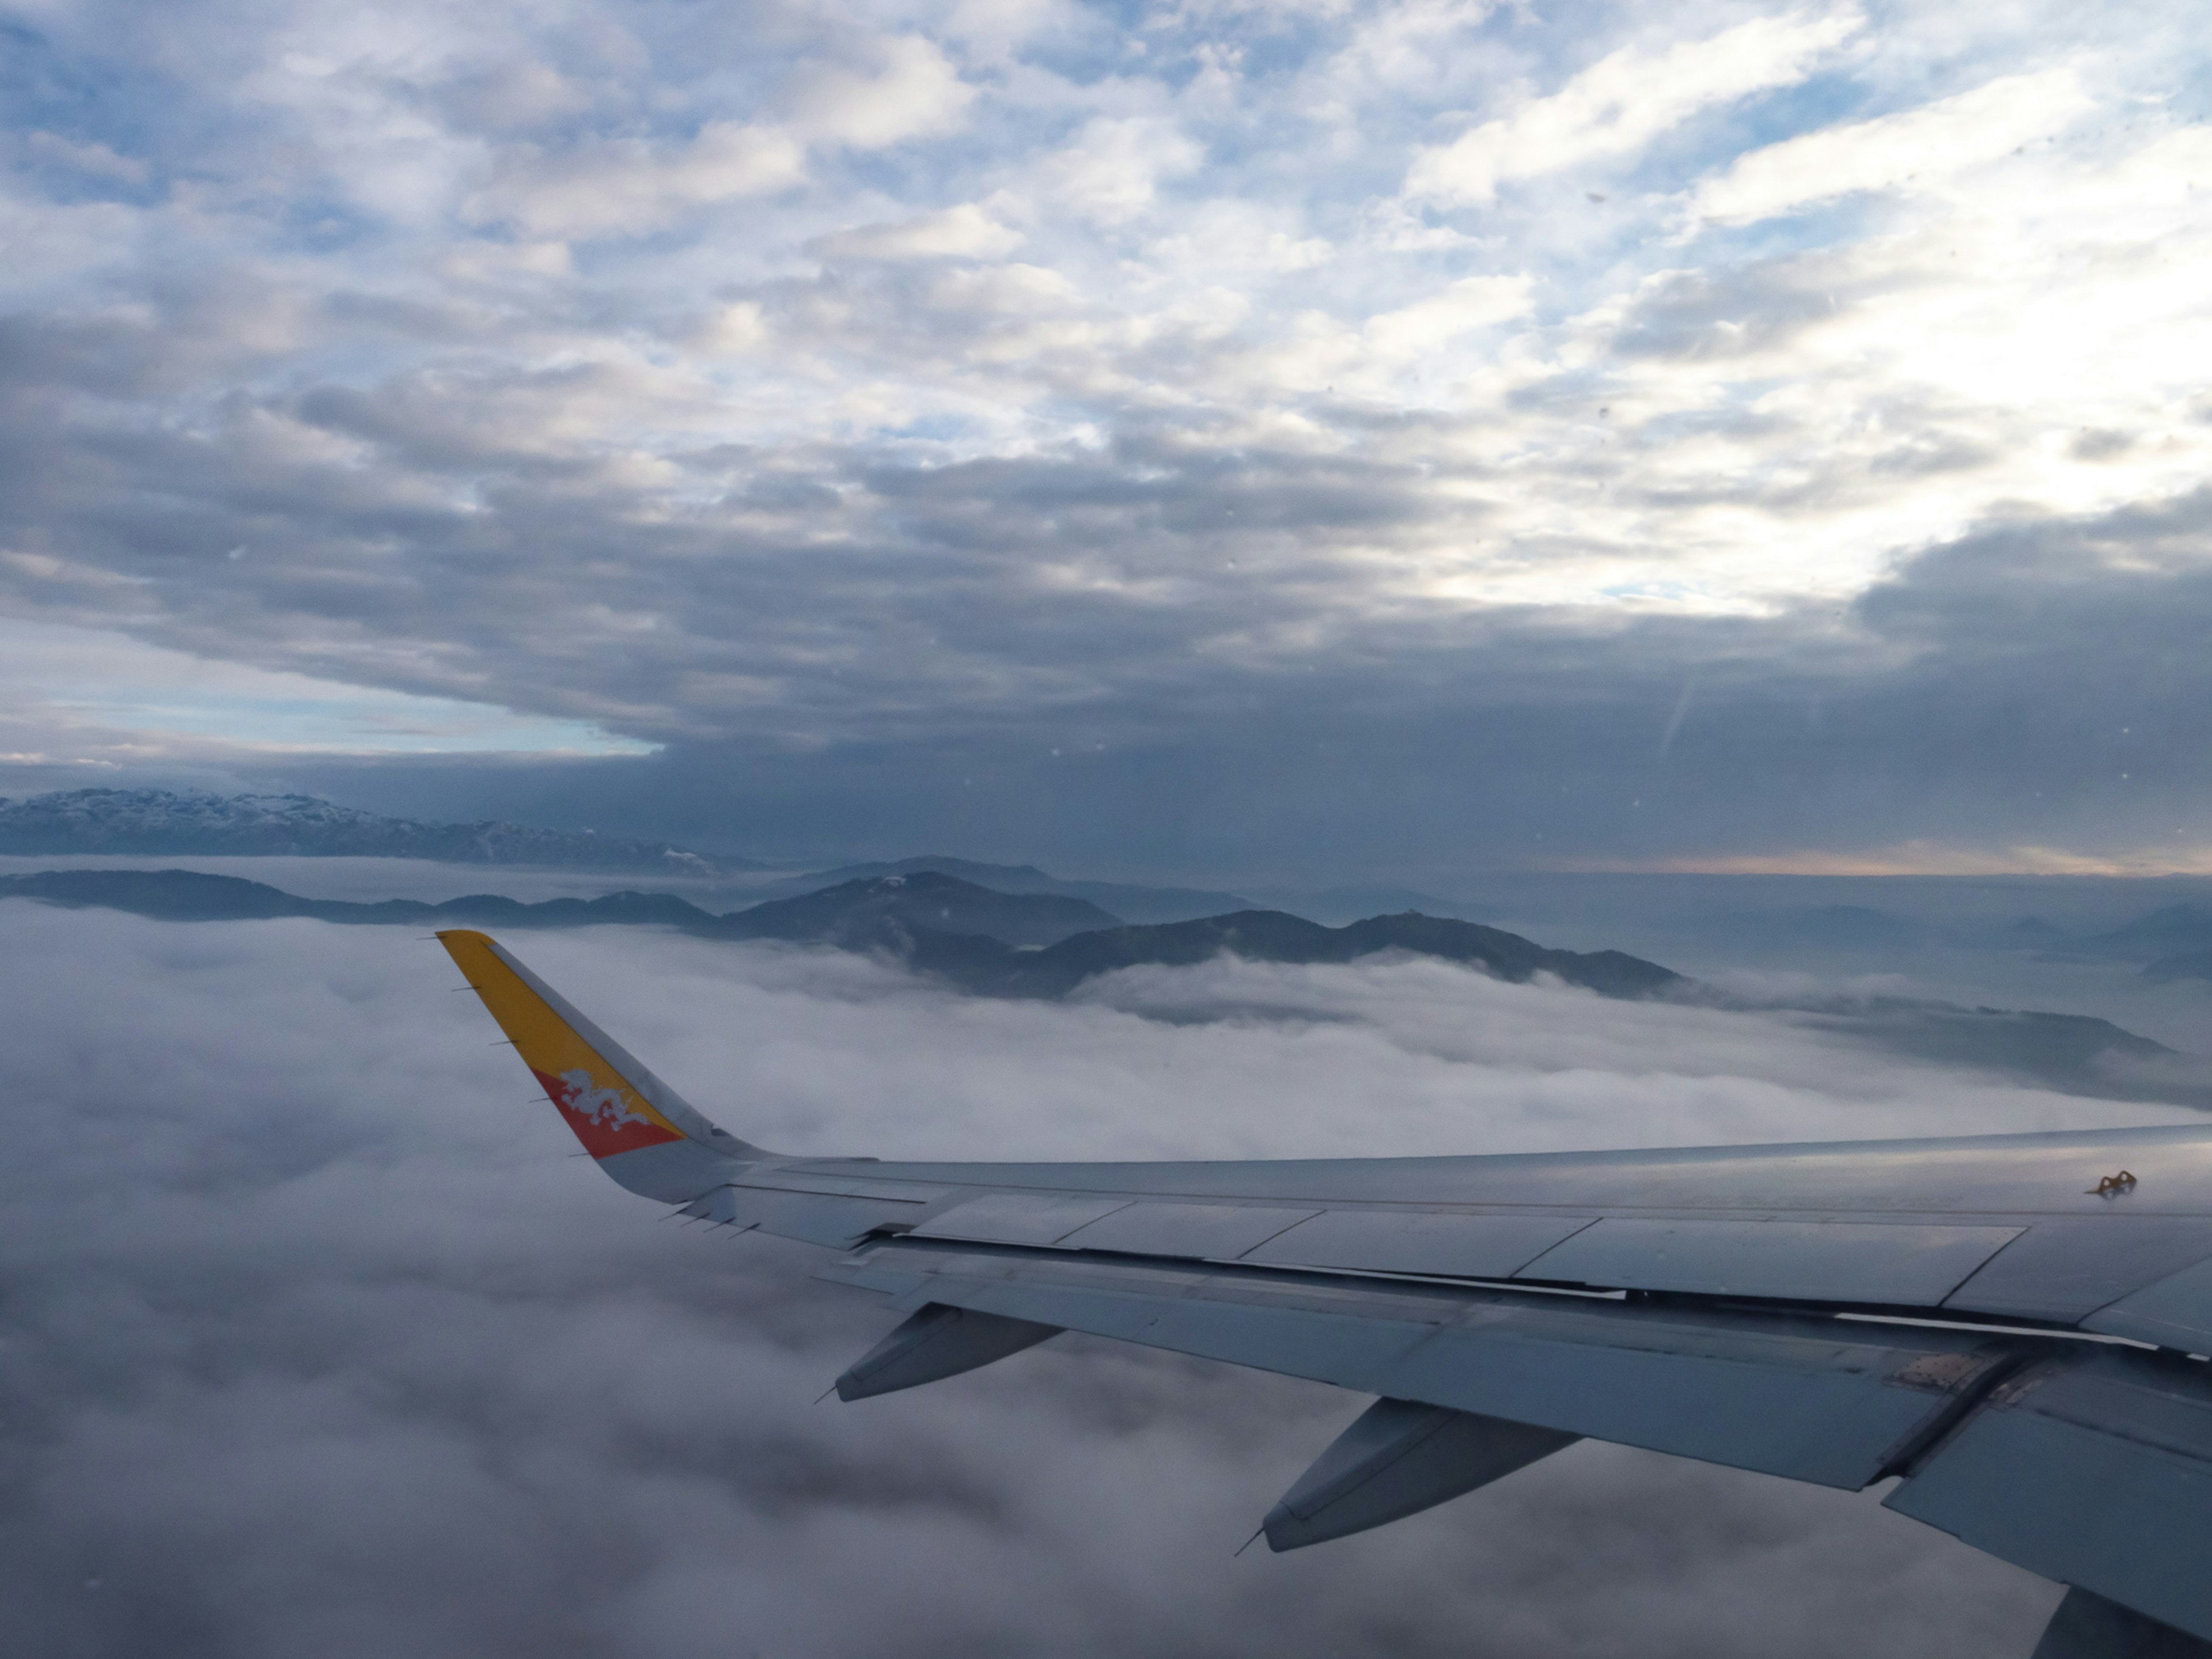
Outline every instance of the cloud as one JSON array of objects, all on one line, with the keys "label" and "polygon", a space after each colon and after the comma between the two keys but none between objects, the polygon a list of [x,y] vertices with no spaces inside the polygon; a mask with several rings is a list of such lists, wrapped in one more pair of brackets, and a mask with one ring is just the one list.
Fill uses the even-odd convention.
[{"label": "cloud", "polygon": [[822,238],[814,246],[823,258],[891,260],[939,258],[994,258],[1011,252],[1024,240],[1021,233],[997,222],[981,205],[969,203],[893,223],[860,226]]},{"label": "cloud", "polygon": [[872,149],[957,131],[975,94],[937,43],[914,34],[882,39],[873,43],[874,63],[866,70],[834,64],[808,63],[799,68],[789,95],[795,128],[813,140]]},{"label": "cloud", "polygon": [[1725,173],[1700,185],[1693,199],[1693,212],[1717,221],[1748,222],[1850,192],[1887,189],[1916,180],[1923,190],[1938,188],[1966,169],[1994,161],[2066,126],[2094,106],[2075,70],[2062,68],[1997,79],[1966,93],[1873,120],[1804,134],[1739,157]]},{"label": "cloud", "polygon": [[501,177],[470,203],[470,216],[478,223],[512,223],[532,236],[582,239],[648,232],[687,210],[789,187],[805,176],[804,147],[788,133],[762,124],[717,120],[706,125],[688,142],[659,143],[640,138],[592,139],[554,153],[532,146],[520,148],[503,166]]},{"label": "cloud", "polygon": [[1437,349],[1460,335],[1525,315],[1531,307],[1532,281],[1525,276],[1467,278],[1425,300],[1369,319],[1364,331],[1372,349],[1392,357]]},{"label": "cloud", "polygon": [[1069,209],[1108,226],[1128,222],[1152,209],[1160,180],[1189,174],[1199,166],[1203,152],[1170,118],[1150,115],[1096,118],[1087,124],[1071,143],[1043,164],[1042,181],[1046,204]]},{"label": "cloud", "polygon": [[1561,866],[1568,867],[1696,872],[1717,873],[1830,875],[1849,877],[2022,874],[2043,876],[2082,876],[2126,878],[2212,874],[2212,848],[2196,840],[2172,846],[2156,845],[2099,854],[2031,845],[1974,846],[1923,841],[1843,850],[1819,849],[1661,859],[1633,866],[1616,862]]},{"label": "cloud", "polygon": [[444,88],[444,100],[463,123],[482,131],[515,132],[550,126],[590,111],[599,100],[596,89],[583,77],[564,74],[550,64],[526,57],[485,64],[482,69],[459,76]]},{"label": "cloud", "polygon": [[42,764],[144,763],[163,754],[181,760],[297,752],[366,754],[501,750],[510,752],[638,753],[641,749],[579,722],[534,719],[479,703],[407,695],[204,659],[146,644],[117,631],[0,620],[0,685],[9,705],[0,731],[33,731],[57,744],[58,753],[40,757]]},{"label": "cloud", "polygon": [[32,156],[39,161],[64,167],[90,177],[137,185],[145,182],[149,171],[144,161],[120,154],[106,144],[96,143],[75,143],[56,133],[33,131],[22,141]]},{"label": "cloud", "polygon": [[1555,93],[1528,100],[1513,112],[1486,122],[1449,143],[1422,149],[1407,174],[1405,191],[1414,198],[1477,205],[1494,201],[1499,185],[1539,178],[1583,165],[1632,155],[1697,113],[1772,88],[1793,84],[1864,25],[1863,15],[1848,8],[1823,15],[1801,12],[1752,19],[1706,38],[1657,49],[1625,46],[1576,75]]},{"label": "cloud", "polygon": [[[1014,1652],[1324,1655],[1386,1643],[1394,1653],[1569,1656],[1622,1651],[2012,1656],[2025,1649],[2058,1591],[1853,1496],[1588,1445],[1431,1515],[1297,1559],[1228,1559],[1257,1516],[1360,1403],[1332,1390],[1066,1339],[975,1376],[851,1409],[812,1405],[824,1382],[892,1322],[876,1304],[809,1283],[811,1252],[672,1227],[583,1164],[427,945],[397,933],[284,923],[183,927],[7,904],[0,974],[19,1024],[1,1254],[9,1308],[4,1584],[19,1640],[42,1651],[592,1656],[727,1654],[732,1639],[789,1656]],[[1445,1150],[2110,1121],[2112,1109],[1885,1061],[1752,1016],[1638,1008],[1421,965],[1138,975],[1070,1007],[959,1002],[837,953],[721,949],[611,930],[532,941],[531,963],[736,1128],[804,1150],[1084,1157]]]},{"label": "cloud", "polygon": [[757,350],[767,342],[769,332],[763,307],[758,301],[741,301],[718,307],[695,329],[688,343],[701,352],[714,355],[743,355]]},{"label": "cloud", "polygon": [[[2195,21],[2047,14],[1779,12],[1674,20],[1409,3],[1364,11],[1186,8],[1135,32],[1081,6],[966,15],[661,12],[607,0],[564,10],[313,8],[257,22],[191,3],[153,24],[52,13],[21,45],[32,86],[114,88],[80,106],[40,93],[20,125],[144,165],[134,180],[23,142],[0,155],[27,257],[0,283],[0,610],[254,670],[505,708],[674,750],[663,769],[326,767],[347,788],[523,793],[548,822],[684,811],[644,832],[894,855],[932,845],[1081,862],[1315,860],[1790,857],[1936,842],[2130,859],[2203,812],[2186,743],[2097,804],[2087,738],[2015,742],[1997,713],[2014,693],[1963,612],[1905,638],[1856,602],[1948,548],[2112,521],[2120,539],[2199,487],[2212,458],[2205,130],[2178,77],[2208,49]],[[1742,222],[1697,218],[1697,190],[1800,192],[1824,155],[1840,179],[2012,134],[2071,73],[2097,110],[1965,168]],[[2194,671],[2125,689],[2112,653],[2075,635],[2045,672],[2104,705],[2179,706]],[[1401,195],[1459,137],[1491,197],[1475,218]],[[0,750],[61,756],[76,740],[42,714]],[[1656,738],[1692,672],[1706,690],[1661,767]],[[2136,592],[2124,569],[2075,542],[2091,588]]]}]

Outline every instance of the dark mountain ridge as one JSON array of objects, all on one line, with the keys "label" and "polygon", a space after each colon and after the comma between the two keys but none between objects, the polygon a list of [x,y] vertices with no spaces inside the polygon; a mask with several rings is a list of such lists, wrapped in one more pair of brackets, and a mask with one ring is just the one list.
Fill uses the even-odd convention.
[{"label": "dark mountain ridge", "polygon": [[1252,908],[1252,901],[1236,894],[1213,890],[1058,878],[1035,866],[996,865],[945,855],[922,855],[887,862],[855,864],[791,878],[769,890],[781,894],[807,892],[857,879],[925,873],[948,875],[1000,893],[1012,895],[1054,895],[1089,901],[1120,919],[1133,921],[1175,921]]},{"label": "dark mountain ridge", "polygon": [[[1621,953],[1552,951],[1498,928],[1407,913],[1329,928],[1282,912],[1252,911],[1176,924],[1121,925],[1093,905],[1055,895],[1006,895],[934,872],[856,880],[817,893],[716,916],[673,895],[629,892],[529,902],[485,894],[434,903],[409,899],[368,902],[307,899],[242,878],[181,871],[58,871],[0,878],[0,894],[69,906],[112,908],[171,921],[307,918],[339,923],[560,927],[601,924],[659,925],[705,938],[820,943],[890,955],[916,969],[982,994],[1054,999],[1093,976],[1131,965],[1189,965],[1225,952],[1267,962],[1346,963],[1394,949],[1444,958],[1520,983],[1541,972],[1611,996],[1642,997],[1686,982],[1668,969]],[[1106,927],[1080,927],[1098,916]]]},{"label": "dark mountain ridge", "polygon": [[2212,951],[2194,951],[2161,958],[2147,964],[2142,971],[2145,976],[2157,981],[2166,982],[2182,979],[2212,980]]},{"label": "dark mountain ridge", "polygon": [[2184,1098],[2187,1103],[2212,1106],[2212,1082],[2176,1050],[2097,1017],[2048,1012],[2009,1010],[1897,997],[1805,999],[1777,1006],[1798,1021],[1857,1038],[1875,1037],[1887,1048],[1920,1058],[1998,1071],[2076,1091],[2127,1098]]},{"label": "dark mountain ridge", "polygon": [[[1200,963],[1226,951],[1255,962],[1344,963],[1395,951],[1455,962],[1516,983],[1545,974],[1613,998],[1665,998],[1737,1012],[1770,1013],[1878,1048],[2103,1097],[2212,1107],[2212,1074],[2204,1063],[2096,1018],[1883,998],[1756,1003],[1726,996],[1653,963],[1620,952],[1553,951],[1500,929],[1412,912],[1371,917],[1335,929],[1279,911],[1248,910],[1190,921],[1069,929],[1103,912],[1059,895],[1004,895],[936,872],[854,880],[826,890],[717,916],[674,895],[629,892],[532,902],[483,894],[434,903],[407,900],[362,902],[306,899],[249,879],[177,871],[57,871],[0,878],[0,896],[114,908],[172,921],[304,917],[337,923],[487,927],[514,931],[612,924],[657,926],[714,940],[767,939],[824,945],[890,957],[917,972],[976,994],[1050,1000],[1117,968]],[[975,929],[985,924],[1049,944],[1029,948]]]},{"label": "dark mountain ridge", "polygon": [[911,873],[856,878],[817,891],[765,902],[717,919],[725,926],[743,930],[732,936],[822,942],[860,949],[881,948],[916,930],[989,938],[1011,947],[1047,946],[1087,931],[1119,927],[1122,919],[1085,899],[1053,893],[1010,893],[995,890],[943,873],[924,870]]},{"label": "dark mountain ridge", "polygon": [[1617,997],[1645,997],[1688,982],[1668,968],[1614,951],[1585,953],[1547,949],[1515,934],[1479,924],[1411,913],[1368,918],[1335,929],[1281,911],[1243,910],[1234,914],[1176,923],[1121,927],[1078,934],[1040,951],[995,953],[978,949],[972,941],[918,940],[912,954],[915,965],[998,995],[1057,997],[1092,976],[1136,965],[1193,965],[1227,953],[1251,961],[1293,963],[1344,963],[1395,950],[1476,967],[1495,977],[1519,984],[1546,972],[1570,983]]},{"label": "dark mountain ridge", "polygon": [[2156,962],[2179,955],[2212,952],[2212,907],[2185,902],[2153,910],[2118,928],[2078,941],[2076,948],[2099,955],[2142,962]]}]

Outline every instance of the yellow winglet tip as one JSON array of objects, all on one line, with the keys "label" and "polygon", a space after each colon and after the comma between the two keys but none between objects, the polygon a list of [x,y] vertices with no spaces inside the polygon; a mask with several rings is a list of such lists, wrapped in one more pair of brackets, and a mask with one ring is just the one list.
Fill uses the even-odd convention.
[{"label": "yellow winglet tip", "polygon": [[685,1137],[680,1129],[646,1099],[635,1085],[571,1022],[532,979],[499,953],[489,936],[474,930],[441,930],[437,936],[586,1148],[596,1158]]}]

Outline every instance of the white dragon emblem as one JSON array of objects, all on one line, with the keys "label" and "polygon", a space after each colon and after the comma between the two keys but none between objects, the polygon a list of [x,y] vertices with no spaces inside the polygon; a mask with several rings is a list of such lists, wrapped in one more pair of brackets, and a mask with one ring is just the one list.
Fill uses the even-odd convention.
[{"label": "white dragon emblem", "polygon": [[618,1128],[629,1124],[650,1125],[651,1120],[630,1109],[627,1092],[622,1089],[595,1086],[587,1071],[578,1069],[559,1074],[563,1088],[562,1107],[592,1123]]}]

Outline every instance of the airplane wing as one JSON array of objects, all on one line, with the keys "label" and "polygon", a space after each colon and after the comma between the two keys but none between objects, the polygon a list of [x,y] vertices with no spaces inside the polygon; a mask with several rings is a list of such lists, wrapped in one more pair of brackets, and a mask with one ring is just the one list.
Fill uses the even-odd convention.
[{"label": "airplane wing", "polygon": [[882,1294],[907,1320],[836,1381],[848,1401],[953,1376],[1071,1329],[1325,1382],[1377,1398],[1264,1519],[1269,1546],[1291,1549],[1366,1529],[1475,1489],[1584,1436],[1854,1491],[1895,1479],[1885,1504],[2070,1588],[2035,1659],[2212,1654],[2212,1127],[1553,1155],[1189,1163],[906,1163],[779,1156],[735,1138],[690,1106],[486,935],[458,930],[438,935],[591,1156],[621,1185],[719,1225],[792,1237],[837,1252],[819,1277]]}]

